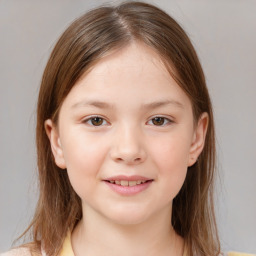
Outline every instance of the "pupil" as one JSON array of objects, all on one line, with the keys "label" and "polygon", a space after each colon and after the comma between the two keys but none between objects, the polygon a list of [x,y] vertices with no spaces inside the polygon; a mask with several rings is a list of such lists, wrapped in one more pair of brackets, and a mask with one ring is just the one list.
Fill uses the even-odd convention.
[{"label": "pupil", "polygon": [[164,118],[160,117],[157,117],[153,119],[153,124],[158,125],[163,125],[164,123]]},{"label": "pupil", "polygon": [[102,124],[103,123],[103,119],[99,117],[94,117],[92,120],[92,124],[96,126],[98,126]]}]

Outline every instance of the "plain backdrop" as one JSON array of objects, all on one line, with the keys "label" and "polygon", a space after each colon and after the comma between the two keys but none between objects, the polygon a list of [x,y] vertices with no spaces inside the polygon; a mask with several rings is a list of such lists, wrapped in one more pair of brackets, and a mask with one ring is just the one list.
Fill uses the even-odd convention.
[{"label": "plain backdrop", "polygon": [[[256,253],[256,170],[255,166],[256,152],[256,83],[256,0],[160,0],[147,2],[156,4],[174,17],[188,33],[197,51],[203,66],[214,107],[217,136],[217,144],[220,179],[218,185],[216,207],[222,247],[224,251],[232,250]],[[36,102],[41,76],[47,60],[56,40],[72,20],[89,9],[103,3],[103,1],[65,0],[0,0],[0,251],[8,250],[13,241],[26,227],[33,213],[37,197],[35,137],[35,114]]]}]

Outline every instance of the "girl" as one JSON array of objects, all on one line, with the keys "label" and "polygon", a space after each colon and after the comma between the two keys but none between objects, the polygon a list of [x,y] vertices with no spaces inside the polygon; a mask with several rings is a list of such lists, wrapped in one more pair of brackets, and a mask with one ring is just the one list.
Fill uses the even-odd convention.
[{"label": "girl", "polygon": [[220,248],[214,212],[213,190],[215,170],[215,148],[214,127],[211,103],[206,86],[204,75],[196,53],[189,39],[177,22],[161,10],[149,4],[137,2],[127,2],[114,7],[101,7],[87,13],[72,23],[58,41],[51,55],[43,75],[38,101],[37,124],[37,143],[40,195],[33,221],[25,233],[31,232],[34,241],[10,252],[5,255],[84,255],[153,255],[187,255],[220,255]]}]

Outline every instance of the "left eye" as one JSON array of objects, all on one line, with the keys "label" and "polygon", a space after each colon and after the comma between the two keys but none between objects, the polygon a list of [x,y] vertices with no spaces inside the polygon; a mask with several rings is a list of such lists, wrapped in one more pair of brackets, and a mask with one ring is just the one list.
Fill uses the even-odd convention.
[{"label": "left eye", "polygon": [[83,121],[85,123],[87,123],[92,126],[99,126],[106,125],[107,123],[105,119],[98,116],[93,116],[95,117],[91,117]]},{"label": "left eye", "polygon": [[170,119],[163,117],[158,117],[158,116],[153,118],[148,122],[151,124],[155,126],[164,126],[172,122]]}]

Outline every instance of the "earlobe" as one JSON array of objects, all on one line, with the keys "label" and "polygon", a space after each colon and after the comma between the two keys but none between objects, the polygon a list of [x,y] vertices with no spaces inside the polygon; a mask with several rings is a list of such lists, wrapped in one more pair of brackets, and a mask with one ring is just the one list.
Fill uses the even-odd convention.
[{"label": "earlobe", "polygon": [[197,125],[195,129],[189,155],[188,166],[191,166],[196,163],[197,160],[204,147],[207,130],[208,127],[209,117],[208,115],[205,111],[200,117]]},{"label": "earlobe", "polygon": [[55,160],[56,165],[60,168],[64,169],[66,168],[65,159],[64,159],[62,147],[58,131],[57,127],[54,124],[51,119],[49,119],[45,121],[45,127],[46,133],[49,139],[51,145],[51,149]]}]

